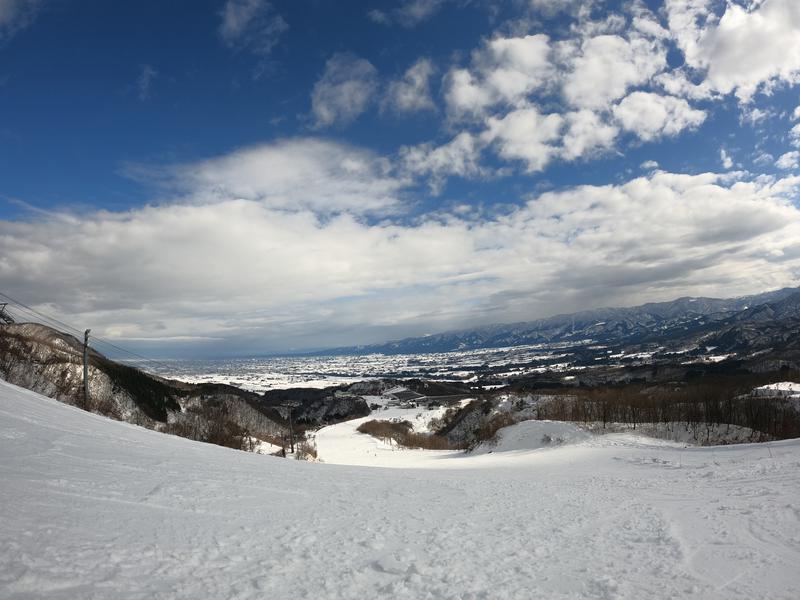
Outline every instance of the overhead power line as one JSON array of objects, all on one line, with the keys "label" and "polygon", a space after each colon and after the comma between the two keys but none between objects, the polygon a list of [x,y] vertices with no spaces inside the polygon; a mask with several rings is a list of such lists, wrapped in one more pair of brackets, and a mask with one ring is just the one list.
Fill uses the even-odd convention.
[{"label": "overhead power line", "polygon": [[[83,331],[39,310],[35,309],[20,301],[0,291],[0,296],[13,304],[15,309],[28,315],[43,321],[47,325],[67,332],[79,339],[84,335]],[[96,346],[98,343],[151,365],[157,366],[167,371],[171,370],[170,366],[127,349],[94,334],[93,338]]]}]

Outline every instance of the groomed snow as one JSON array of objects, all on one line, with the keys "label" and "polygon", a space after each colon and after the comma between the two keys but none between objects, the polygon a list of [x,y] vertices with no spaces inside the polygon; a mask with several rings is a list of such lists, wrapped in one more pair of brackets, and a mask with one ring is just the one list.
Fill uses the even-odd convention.
[{"label": "groomed snow", "polygon": [[244,453],[180,439],[94,416],[0,381],[0,598],[356,598],[576,599],[599,598],[797,599],[800,589],[800,441],[688,449],[625,434],[599,436],[551,447],[439,460],[462,466],[457,469],[391,469],[315,464]]},{"label": "groomed snow", "polygon": [[533,450],[550,449],[572,444],[591,443],[596,441],[591,434],[571,423],[548,421],[523,421],[523,422],[507,427],[499,431],[497,443],[485,443],[470,454],[479,455],[493,453],[527,453]]}]

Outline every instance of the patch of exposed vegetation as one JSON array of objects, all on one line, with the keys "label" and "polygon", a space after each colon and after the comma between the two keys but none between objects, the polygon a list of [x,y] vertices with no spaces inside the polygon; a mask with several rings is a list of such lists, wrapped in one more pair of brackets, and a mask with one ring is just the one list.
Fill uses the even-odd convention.
[{"label": "patch of exposed vegetation", "polygon": [[168,410],[175,411],[180,410],[180,406],[174,397],[175,390],[168,385],[136,368],[109,360],[103,357],[96,356],[91,358],[91,364],[105,373],[109,378],[115,390],[121,389],[126,391],[147,416],[156,421],[163,422],[167,421]]},{"label": "patch of exposed vegetation", "polygon": [[536,408],[535,418],[590,423],[624,423],[635,429],[639,424],[680,423],[692,428],[701,425],[734,425],[760,432],[773,439],[788,439],[800,437],[800,411],[794,404],[777,399],[750,394],[755,387],[783,379],[800,380],[800,372],[782,372],[779,374],[745,374],[726,376],[715,376],[657,385],[641,383],[574,390],[552,394],[547,402],[540,403]]},{"label": "patch of exposed vegetation", "polygon": [[465,447],[451,444],[446,437],[433,433],[422,433],[414,432],[411,422],[406,421],[371,420],[363,423],[357,428],[358,432],[370,435],[387,443],[393,443],[406,448],[437,450],[447,450],[461,449]]}]

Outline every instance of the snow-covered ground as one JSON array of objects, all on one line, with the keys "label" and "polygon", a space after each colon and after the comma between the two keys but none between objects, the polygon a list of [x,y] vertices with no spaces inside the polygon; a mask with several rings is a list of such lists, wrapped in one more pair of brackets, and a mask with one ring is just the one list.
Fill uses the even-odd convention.
[{"label": "snow-covered ground", "polygon": [[785,381],[757,387],[752,392],[754,396],[778,399],[793,407],[796,410],[800,411],[800,383]]},{"label": "snow-covered ground", "polygon": [[[323,387],[348,384],[363,380],[386,377],[400,378],[421,377],[444,380],[470,381],[475,379],[475,372],[490,367],[497,368],[518,363],[540,362],[549,363],[558,358],[568,356],[562,350],[570,344],[542,344],[435,353],[386,355],[382,354],[318,356],[296,356],[206,360],[183,360],[165,359],[145,365],[148,370],[163,376],[191,383],[222,383],[261,393],[267,390],[301,387]],[[505,374],[519,376],[523,374],[566,369],[572,364],[565,362],[548,366],[513,368]]]},{"label": "snow-covered ground", "polygon": [[780,382],[756,387],[753,391],[756,395],[782,397],[800,397],[800,383],[786,381],[788,382]]},{"label": "snow-covered ground", "polygon": [[363,423],[374,419],[408,421],[412,423],[415,432],[427,432],[430,420],[441,416],[447,408],[443,407],[432,410],[421,408],[410,409],[395,407],[388,407],[383,410],[379,410],[366,417],[352,420],[325,427],[315,433],[318,460],[332,464],[406,468],[425,468],[448,467],[443,461],[450,458],[449,463],[457,462],[464,454],[458,451],[437,451],[405,448],[382,441],[370,435],[357,432],[357,428]]},{"label": "snow-covered ground", "polygon": [[390,469],[308,463],[239,452],[169,436],[89,414],[0,381],[0,598],[468,598],[599,598],[797,599],[800,589],[800,441],[686,449],[670,443],[623,434],[571,439],[529,450],[525,440],[542,441],[541,430],[527,432],[519,426],[491,453],[437,460],[460,468]]}]

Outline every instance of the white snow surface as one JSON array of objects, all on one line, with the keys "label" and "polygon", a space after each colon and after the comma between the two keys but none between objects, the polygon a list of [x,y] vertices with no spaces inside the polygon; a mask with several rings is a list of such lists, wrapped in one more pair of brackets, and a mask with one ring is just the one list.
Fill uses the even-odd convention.
[{"label": "white snow surface", "polygon": [[[576,439],[551,447],[436,459],[440,463],[462,468],[392,469],[310,463],[245,453],[177,438],[96,416],[0,381],[0,598],[237,598],[367,598],[560,599],[597,598],[797,599],[800,589],[800,440],[753,445],[681,449],[674,444],[623,434]],[[508,440],[526,439],[520,426]]]},{"label": "white snow surface", "polygon": [[759,395],[793,396],[797,396],[800,395],[800,383],[786,381],[788,382],[781,382],[755,387],[754,392]]},{"label": "white snow surface", "polygon": [[592,434],[571,423],[550,421],[524,421],[502,429],[498,433],[498,440],[494,443],[486,443],[477,448],[472,454],[477,455],[492,453],[510,452],[525,453],[532,450],[554,448],[566,444],[573,444],[592,441]]},{"label": "white snow surface", "polygon": [[370,435],[357,432],[357,428],[363,423],[372,420],[389,420],[410,421],[415,432],[427,432],[430,420],[442,415],[446,407],[429,410],[422,408],[387,408],[375,411],[369,416],[324,427],[316,432],[315,437],[318,459],[326,463],[345,465],[372,466],[398,468],[447,468],[463,462],[464,453],[459,451],[436,451],[404,448],[396,445],[384,442]]}]

